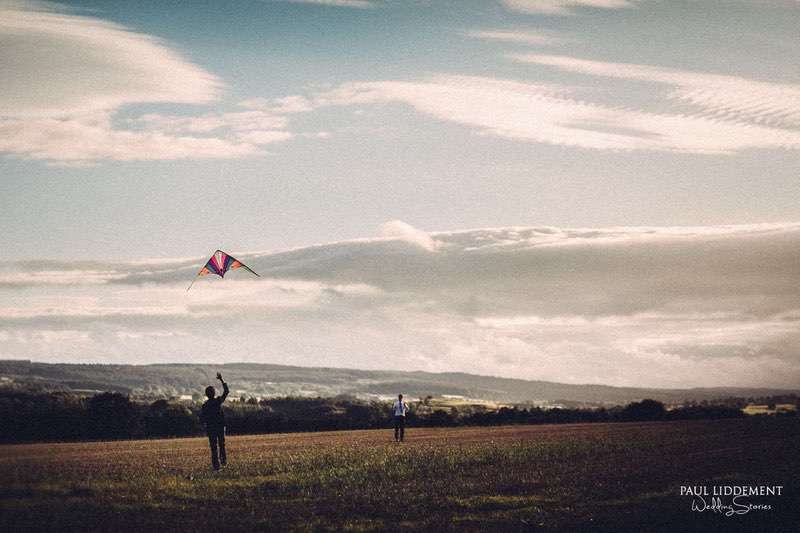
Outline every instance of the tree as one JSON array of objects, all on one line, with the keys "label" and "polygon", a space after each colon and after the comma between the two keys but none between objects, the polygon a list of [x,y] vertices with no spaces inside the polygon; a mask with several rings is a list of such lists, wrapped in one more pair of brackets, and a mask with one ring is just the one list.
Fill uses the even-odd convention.
[{"label": "tree", "polygon": [[427,425],[436,427],[451,426],[455,425],[456,421],[452,414],[440,409],[436,409],[427,418]]},{"label": "tree", "polygon": [[126,437],[138,435],[140,427],[137,408],[128,397],[122,394],[105,392],[94,396],[89,400],[88,419],[90,432],[93,436],[104,438]]},{"label": "tree", "polygon": [[199,430],[198,419],[185,405],[177,404],[171,404],[166,400],[162,399],[154,402],[149,406],[144,418],[144,427],[146,436],[157,436],[161,437],[172,436],[186,436],[196,434]]},{"label": "tree", "polygon": [[662,402],[650,399],[645,399],[640,402],[632,402],[625,407],[622,412],[622,418],[628,420],[658,420],[664,418],[666,411]]}]

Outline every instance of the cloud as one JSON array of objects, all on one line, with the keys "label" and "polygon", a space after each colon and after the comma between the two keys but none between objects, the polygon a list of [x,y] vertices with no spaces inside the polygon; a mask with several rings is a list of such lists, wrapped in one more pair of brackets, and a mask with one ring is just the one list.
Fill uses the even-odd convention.
[{"label": "cloud", "polygon": [[288,121],[285,117],[258,110],[240,112],[216,113],[207,113],[197,116],[184,116],[149,114],[137,118],[135,122],[149,129],[179,133],[210,133],[224,129],[228,129],[238,132],[273,130],[286,128]]},{"label": "cloud", "polygon": [[101,306],[95,302],[81,306],[55,304],[47,307],[30,307],[0,310],[0,319],[12,320],[23,319],[39,319],[56,317],[60,319],[71,318],[90,318],[94,319],[106,317],[124,317],[128,318],[137,316],[152,317],[159,317],[183,315],[189,313],[186,309],[178,306],[168,307],[153,306],[139,307],[119,307]]},{"label": "cloud", "polygon": [[576,95],[577,88],[552,84],[528,83],[487,77],[440,75],[423,81],[384,81],[347,83],[316,98],[317,105],[360,105],[372,103],[399,102],[410,105],[418,111],[439,119],[470,126],[481,134],[531,142],[605,150],[643,150],[703,154],[729,154],[748,149],[763,148],[800,149],[800,131],[771,127],[715,117],[638,111],[585,101]]},{"label": "cloud", "polygon": [[759,81],[733,76],[681,70],[645,65],[594,61],[564,56],[554,56],[531,54],[517,54],[510,56],[518,61],[555,67],[561,70],[589,75],[642,81],[668,85],[675,88],[665,97],[698,106],[702,111],[696,114],[715,119],[789,127],[800,127],[800,86]]},{"label": "cloud", "polygon": [[107,283],[112,280],[124,278],[127,274],[112,270],[99,271],[95,270],[38,270],[36,271],[18,271],[11,273],[0,273],[0,286],[17,286],[66,285],[91,285]]},{"label": "cloud", "polygon": [[233,139],[240,146],[248,146],[268,144],[288,140],[296,136],[287,130],[288,119],[284,116],[258,109],[253,109],[248,111],[217,113],[207,113],[197,116],[168,116],[156,114],[145,115],[135,120],[135,124],[140,125],[147,130],[159,132],[168,132],[175,135],[212,134],[223,135],[227,138]]},{"label": "cloud", "polygon": [[245,133],[239,135],[240,140],[249,143],[261,145],[262,144],[267,144],[289,140],[295,136],[292,133],[284,131],[270,130],[264,131],[252,131]]},{"label": "cloud", "polygon": [[418,246],[428,251],[435,251],[440,244],[427,233],[399,220],[393,220],[387,222],[381,226],[381,234],[387,238],[396,239]]},{"label": "cloud", "polygon": [[395,220],[377,237],[324,244],[281,252],[235,254],[263,276],[257,279],[235,270],[223,280],[203,277],[188,293],[185,288],[204,258],[107,263],[98,261],[4,263],[0,291],[0,357],[22,357],[48,361],[162,362],[194,360],[223,352],[225,360],[373,368],[401,368],[440,371],[460,371],[555,381],[679,387],[735,385],[792,387],[800,377],[800,223],[683,227],[621,227],[599,228],[511,227],[427,233]]},{"label": "cloud", "polygon": [[4,52],[0,57],[1,71],[15,73],[5,78],[0,99],[0,117],[66,117],[100,111],[108,111],[129,103],[146,102],[206,103],[216,98],[223,84],[217,77],[194,65],[153,37],[133,32],[122,26],[94,18],[53,11],[54,4],[13,3],[0,6],[0,47]]},{"label": "cloud", "polygon": [[188,61],[160,40],[96,18],[76,15],[50,4],[24,2],[0,5],[0,71],[8,72],[0,96],[0,152],[58,164],[89,164],[100,161],[167,160],[190,158],[232,158],[260,153],[259,145],[286,140],[293,136],[285,131],[287,119],[259,110],[236,113],[208,113],[198,116],[166,116],[154,115],[118,120],[119,111],[128,104],[165,102],[187,104],[205,104],[219,97],[223,83],[215,76]]},{"label": "cloud", "polygon": [[89,341],[89,333],[84,331],[66,330],[40,330],[30,337],[33,342],[39,342],[47,344],[66,343],[74,344],[77,343],[85,343]]},{"label": "cloud", "polygon": [[293,3],[312,4],[324,6],[356,8],[361,9],[366,9],[374,7],[374,4],[369,0],[276,0],[279,1]]},{"label": "cloud", "polygon": [[284,97],[269,99],[261,97],[248,99],[239,103],[239,106],[249,109],[260,110],[280,114],[291,114],[311,111],[314,109],[313,102],[303,96],[297,95],[290,95]]},{"label": "cloud", "polygon": [[508,9],[519,12],[529,14],[566,15],[573,15],[575,8],[586,7],[592,8],[613,9],[627,8],[635,5],[637,0],[500,0]]},{"label": "cloud", "polygon": [[569,40],[549,33],[529,31],[513,30],[477,30],[466,33],[470,37],[485,40],[507,42],[517,44],[535,46],[549,46],[563,44]]},{"label": "cloud", "polygon": [[44,160],[59,163],[91,163],[103,160],[127,161],[150,160],[167,160],[191,158],[223,158],[238,157],[257,153],[256,145],[221,138],[184,135],[173,135],[160,131],[134,131],[117,129],[112,126],[109,116],[96,117],[76,117],[62,120],[49,118],[41,119],[22,119],[0,120],[0,152],[16,154],[37,160]]},{"label": "cloud", "polygon": [[120,339],[125,340],[136,340],[152,338],[161,338],[184,337],[190,335],[186,332],[180,331],[158,330],[134,332],[123,330],[116,332],[116,336]]}]

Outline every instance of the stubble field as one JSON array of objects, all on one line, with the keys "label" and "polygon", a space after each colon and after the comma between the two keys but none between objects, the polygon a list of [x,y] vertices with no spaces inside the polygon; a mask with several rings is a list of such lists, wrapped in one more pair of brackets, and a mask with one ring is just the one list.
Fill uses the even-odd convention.
[{"label": "stubble field", "polygon": [[[409,429],[405,444],[394,444],[390,430],[228,437],[229,466],[218,473],[210,471],[206,439],[186,439],[0,446],[2,512],[0,530],[159,530],[202,531],[421,530],[706,531],[795,531],[800,517],[797,476],[800,469],[800,420],[793,418],[646,423],[521,426],[489,428]],[[748,502],[772,506],[729,517],[712,511],[692,512],[690,496],[680,496],[680,485],[743,485],[784,485],[782,497],[747,498]]]}]

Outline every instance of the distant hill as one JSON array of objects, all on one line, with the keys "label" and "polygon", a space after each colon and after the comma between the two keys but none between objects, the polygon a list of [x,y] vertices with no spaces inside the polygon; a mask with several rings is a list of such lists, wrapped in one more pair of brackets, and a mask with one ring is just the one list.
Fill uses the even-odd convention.
[{"label": "distant hill", "polygon": [[186,364],[133,365],[69,364],[50,364],[16,360],[0,360],[0,386],[22,386],[53,390],[86,392],[97,391],[116,391],[138,396],[163,396],[199,395],[207,384],[213,384],[216,371],[223,372],[235,396],[321,396],[352,395],[362,397],[389,397],[401,392],[410,398],[451,395],[469,398],[514,403],[613,405],[650,398],[669,403],[709,400],[733,397],[758,397],[791,394],[799,391],[761,388],[733,388],[651,389],[588,384],[579,385],[473,375],[464,373],[435,373],[416,371],[379,371],[333,368],[301,367],[267,364],[231,363],[220,365]]}]

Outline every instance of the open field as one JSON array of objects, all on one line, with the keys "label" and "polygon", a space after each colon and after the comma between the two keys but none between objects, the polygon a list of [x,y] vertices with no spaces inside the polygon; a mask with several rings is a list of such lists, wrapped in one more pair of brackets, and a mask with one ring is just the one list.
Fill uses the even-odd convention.
[{"label": "open field", "polygon": [[[491,428],[409,429],[405,444],[393,444],[389,430],[228,437],[229,466],[218,474],[208,470],[207,443],[204,439],[188,439],[0,446],[0,473],[3,479],[0,530],[256,530],[537,530],[702,530],[793,531],[800,516],[797,475],[800,468],[800,419],[749,419],[685,422],[524,426]],[[710,512],[691,512],[691,497],[679,495],[680,485],[721,485],[784,485],[782,497],[750,498],[751,503],[771,504],[773,508],[730,517]]]},{"label": "open field", "polygon": [[787,413],[796,412],[797,408],[796,404],[778,404],[771,408],[767,405],[758,405],[750,404],[741,410],[748,415],[773,415],[779,413]]}]

